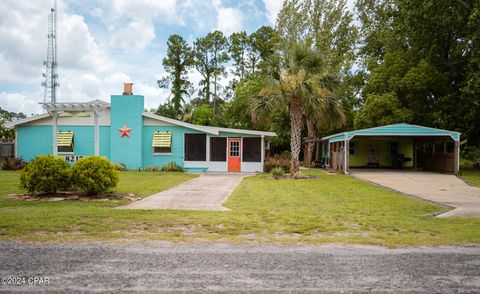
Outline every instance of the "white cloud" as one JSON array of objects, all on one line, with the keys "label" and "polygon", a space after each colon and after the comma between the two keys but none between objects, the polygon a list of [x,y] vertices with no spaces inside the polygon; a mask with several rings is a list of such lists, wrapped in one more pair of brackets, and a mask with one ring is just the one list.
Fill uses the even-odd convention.
[{"label": "white cloud", "polygon": [[127,51],[134,51],[138,52],[144,50],[155,38],[155,29],[153,24],[149,21],[131,21],[127,27],[116,31],[112,35],[110,42],[110,47]]},{"label": "white cloud", "polygon": [[217,29],[221,31],[226,35],[229,35],[235,32],[241,31],[243,28],[243,23],[244,17],[242,12],[238,9],[232,8],[227,8],[221,7],[217,9]]},{"label": "white cloud", "polygon": [[[117,49],[121,49],[127,52],[132,51],[140,52],[149,46],[155,38],[156,33],[154,21],[158,21],[172,25],[182,25],[184,24],[181,18],[177,16],[177,5],[176,0],[138,0],[134,1],[128,0],[117,0],[115,1],[108,1],[106,10],[110,12],[109,18],[113,19],[113,24],[108,25],[111,34],[111,38],[109,43],[111,48]],[[127,19],[127,26],[125,24]]]},{"label": "white cloud", "polygon": [[[58,27],[59,80],[60,84],[57,95],[59,101],[71,102],[98,99],[109,101],[110,95],[122,93],[124,82],[134,82],[134,93],[145,96],[145,104],[147,108],[155,108],[167,99],[169,94],[169,90],[157,88],[156,80],[163,75],[161,61],[165,54],[165,40],[157,40],[159,35],[178,33],[188,37],[189,42],[217,28],[227,34],[245,29],[252,18],[257,19],[263,8],[252,0],[242,2],[219,0],[113,0],[96,1],[92,0],[59,0]],[[15,0],[1,0],[0,10],[5,12],[0,20],[0,107],[16,112],[21,111],[29,114],[42,112],[38,103],[43,101],[42,74],[45,70],[43,63],[46,57],[47,39],[47,15],[52,4],[52,0],[21,1]],[[193,70],[189,75],[193,85],[197,87],[201,77],[199,73]],[[225,78],[220,84],[227,85],[230,78]]]},{"label": "white cloud", "polygon": [[[59,21],[58,38],[57,37],[59,62],[62,66],[71,69],[92,70],[100,72],[105,72],[110,70],[114,67],[113,62],[106,52],[101,49],[95,41],[83,17],[75,14],[62,14]],[[46,50],[42,50],[45,54]]]},{"label": "white cloud", "polygon": [[282,8],[283,6],[283,0],[263,0],[266,10],[266,15],[271,24],[275,24],[278,14]]},{"label": "white cloud", "polygon": [[43,96],[43,92],[38,91],[35,93],[27,93],[29,92],[16,93],[0,92],[0,107],[6,110],[16,112],[22,112],[29,116],[33,114],[37,114],[42,113],[41,107],[35,99],[32,99],[32,94],[39,98]]}]

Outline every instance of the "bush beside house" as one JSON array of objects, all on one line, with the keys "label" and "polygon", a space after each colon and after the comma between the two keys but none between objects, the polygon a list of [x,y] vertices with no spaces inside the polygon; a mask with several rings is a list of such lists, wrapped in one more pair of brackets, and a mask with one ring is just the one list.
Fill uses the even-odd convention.
[{"label": "bush beside house", "polygon": [[54,194],[60,189],[67,189],[70,185],[70,169],[67,163],[66,163],[61,159],[48,154],[43,156],[38,156],[23,168],[20,177],[20,182],[22,187],[31,193]]},{"label": "bush beside house", "polygon": [[264,167],[264,171],[268,173],[273,169],[278,167],[279,168],[283,169],[286,174],[290,171],[291,161],[291,156],[287,153],[283,153],[281,154],[276,154],[270,157],[266,158]]},{"label": "bush beside house", "polygon": [[117,186],[119,179],[118,171],[115,170],[115,166],[106,159],[98,156],[89,156],[75,163],[72,168],[72,178],[74,186],[80,190],[90,195],[96,195],[104,193]]},{"label": "bush beside house", "polygon": [[20,185],[30,193],[49,194],[54,194],[59,190],[67,190],[73,186],[86,193],[92,195],[98,195],[116,187],[119,180],[119,176],[114,165],[104,158],[96,156],[89,156],[77,162],[71,167],[60,158],[50,155],[38,156],[23,168],[20,177]]}]

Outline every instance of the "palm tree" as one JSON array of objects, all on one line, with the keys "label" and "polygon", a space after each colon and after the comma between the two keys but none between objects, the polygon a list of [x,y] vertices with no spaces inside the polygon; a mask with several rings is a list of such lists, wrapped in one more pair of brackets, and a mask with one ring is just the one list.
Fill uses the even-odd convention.
[{"label": "palm tree", "polygon": [[345,114],[342,107],[339,105],[338,101],[335,97],[335,89],[338,84],[336,80],[325,79],[325,80],[322,86],[330,92],[329,94],[321,98],[321,107],[314,109],[306,109],[305,114],[307,129],[307,141],[304,153],[304,166],[311,166],[313,157],[314,145],[313,141],[316,137],[317,129],[328,130],[337,129],[344,125],[345,121]]},{"label": "palm tree", "polygon": [[[290,173],[293,178],[299,178],[299,156],[301,148],[301,133],[304,122],[304,115],[312,113],[325,113],[328,105],[333,101],[330,88],[324,86],[332,81],[332,77],[324,73],[321,59],[319,55],[308,47],[302,44],[294,46],[284,57],[277,56],[269,61],[269,75],[267,85],[259,92],[257,96],[252,97],[249,105],[249,109],[253,118],[262,117],[266,116],[275,109],[282,108],[287,109],[290,115],[291,135],[291,140],[290,142],[292,155]],[[308,117],[315,117],[312,114]]]}]

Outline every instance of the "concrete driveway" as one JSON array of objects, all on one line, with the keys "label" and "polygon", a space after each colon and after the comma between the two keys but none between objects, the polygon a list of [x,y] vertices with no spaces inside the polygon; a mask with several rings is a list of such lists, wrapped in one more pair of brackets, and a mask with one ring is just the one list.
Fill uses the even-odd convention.
[{"label": "concrete driveway", "polygon": [[439,217],[480,217],[480,188],[473,187],[467,184],[456,176],[452,175],[429,172],[385,170],[377,169],[372,170],[368,169],[355,169],[351,171],[351,175],[358,179],[380,185],[397,191],[406,194],[446,206],[454,208],[454,209],[438,216]]},{"label": "concrete driveway", "polygon": [[163,191],[131,204],[117,208],[117,209],[148,210],[172,209],[179,210],[194,210],[217,211],[227,211],[229,209],[222,206],[222,204],[234,190],[241,181],[247,175],[243,174],[210,174],[201,174],[199,177],[181,184],[168,190]]}]

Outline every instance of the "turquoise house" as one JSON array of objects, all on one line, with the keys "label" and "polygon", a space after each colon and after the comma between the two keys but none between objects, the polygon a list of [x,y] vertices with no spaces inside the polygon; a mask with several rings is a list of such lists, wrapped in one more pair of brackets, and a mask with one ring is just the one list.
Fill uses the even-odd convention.
[{"label": "turquoise house", "polygon": [[52,154],[63,158],[68,162],[74,162],[86,156],[97,155],[106,157],[112,162],[125,164],[128,169],[134,170],[154,166],[160,168],[170,162],[174,162],[188,171],[197,172],[207,171],[222,172],[262,172],[266,148],[270,138],[274,137],[276,133],[259,131],[202,126],[196,125],[150,113],[144,111],[144,96],[132,94],[132,84],[125,84],[124,93],[120,95],[112,95],[110,103],[98,100],[81,103],[41,103],[47,113],[8,123],[4,126],[16,130],[15,156],[30,161],[38,155]]},{"label": "turquoise house", "polygon": [[409,124],[402,123],[339,133],[324,137],[316,142],[316,162],[322,162],[322,165],[348,174],[350,168],[388,168],[421,170],[445,173],[459,173],[459,157],[460,133],[457,132]]}]

